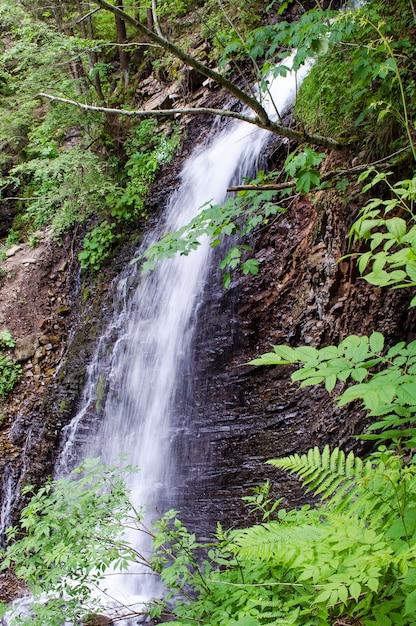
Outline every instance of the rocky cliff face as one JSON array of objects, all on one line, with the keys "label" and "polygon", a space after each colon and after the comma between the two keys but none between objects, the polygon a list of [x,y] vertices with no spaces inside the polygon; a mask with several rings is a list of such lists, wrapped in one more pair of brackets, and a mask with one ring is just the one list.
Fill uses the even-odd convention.
[{"label": "rocky cliff face", "polygon": [[[363,431],[367,421],[358,405],[339,408],[324,389],[309,387],[301,389],[290,381],[291,367],[257,368],[245,364],[254,357],[268,351],[275,344],[324,346],[338,343],[349,334],[370,334],[374,329],[384,333],[389,344],[415,338],[415,314],[408,309],[409,295],[403,292],[377,289],[358,278],[354,260],[338,261],[347,251],[347,235],[362,198],[353,195],[358,190],[350,189],[348,198],[334,191],[322,192],[296,199],[287,213],[259,232],[251,243],[257,259],[262,261],[259,276],[255,278],[239,277],[227,292],[222,292],[217,276],[213,281],[199,317],[195,346],[197,369],[192,388],[193,395],[197,398],[191,419],[197,436],[191,435],[178,445],[178,465],[183,468],[183,518],[191,523],[197,510],[202,510],[208,523],[203,525],[205,531],[217,518],[226,524],[241,524],[248,513],[238,503],[248,486],[258,484],[269,478],[274,485],[274,494],[292,506],[302,501],[303,495],[295,481],[264,464],[266,460],[327,444],[365,452],[365,445],[353,436]],[[349,161],[347,155],[331,155],[334,159]],[[199,458],[210,459],[207,464],[198,464]]]}]

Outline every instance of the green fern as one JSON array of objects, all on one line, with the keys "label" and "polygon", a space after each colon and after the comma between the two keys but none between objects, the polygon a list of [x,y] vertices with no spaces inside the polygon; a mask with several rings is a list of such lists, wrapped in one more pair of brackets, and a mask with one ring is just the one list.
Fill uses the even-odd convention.
[{"label": "green fern", "polygon": [[371,526],[378,527],[383,524],[384,530],[401,517],[409,493],[416,485],[416,469],[414,465],[406,467],[400,457],[391,452],[381,451],[372,455],[371,460],[363,461],[352,452],[346,454],[337,447],[331,452],[329,446],[325,446],[322,452],[316,447],[301,455],[297,454],[267,462],[272,465],[296,475],[306,487],[306,491],[320,497],[322,502],[334,513],[348,512],[348,514],[366,519],[371,518]]},{"label": "green fern", "polygon": [[243,531],[238,531],[234,539],[235,543],[238,544],[239,552],[243,552],[247,556],[255,558],[268,559],[275,558],[276,553],[284,550],[285,554],[284,560],[295,560],[300,550],[305,548],[305,544],[311,545],[322,540],[325,535],[324,525],[319,526],[319,519],[316,519],[316,526],[310,522],[297,525],[288,524],[274,521],[252,527]]},{"label": "green fern", "polygon": [[269,464],[297,475],[305,486],[307,492],[312,492],[316,495],[320,495],[322,500],[329,500],[334,503],[338,503],[341,510],[346,500],[350,500],[349,494],[362,484],[364,479],[372,474],[374,467],[370,461],[364,462],[352,452],[347,455],[337,447],[332,452],[327,444],[321,452],[317,446],[309,450],[307,454],[295,454],[279,459],[268,460]]}]

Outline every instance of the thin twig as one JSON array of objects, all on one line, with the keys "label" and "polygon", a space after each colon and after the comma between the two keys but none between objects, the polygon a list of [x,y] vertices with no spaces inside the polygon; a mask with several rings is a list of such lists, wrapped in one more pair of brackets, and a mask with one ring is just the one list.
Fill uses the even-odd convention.
[{"label": "thin twig", "polygon": [[409,0],[413,16],[415,22],[416,24],[416,12],[415,7],[413,1],[414,0]]},{"label": "thin twig", "polygon": [[74,23],[79,24],[81,23],[87,19],[92,15],[97,12],[101,10],[100,7],[98,7],[92,10],[88,13],[80,18]]}]

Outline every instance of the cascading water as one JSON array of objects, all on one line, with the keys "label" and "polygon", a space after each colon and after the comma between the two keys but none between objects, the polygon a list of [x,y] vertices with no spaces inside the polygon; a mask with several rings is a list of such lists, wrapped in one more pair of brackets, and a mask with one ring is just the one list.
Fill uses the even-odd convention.
[{"label": "cascading water", "polygon": [[[204,286],[210,273],[210,248],[208,240],[203,240],[197,250],[187,257],[181,256],[159,263],[154,271],[140,278],[138,270],[131,267],[119,281],[116,308],[113,319],[99,343],[89,370],[81,409],[66,429],[56,473],[63,476],[85,458],[100,456],[103,463],[110,463],[121,454],[125,454],[129,464],[139,466],[140,470],[131,486],[131,498],[135,506],[145,506],[150,513],[157,507],[161,511],[176,504],[171,496],[175,491],[175,459],[169,448],[173,437],[172,416],[178,412],[185,369],[189,368],[190,348],[194,324],[203,295]],[[236,179],[252,173],[270,135],[247,123],[235,122],[220,130],[207,146],[198,147],[183,167],[180,185],[165,211],[163,225],[148,236],[144,246],[150,245],[164,232],[178,229],[193,217],[201,206],[208,202],[219,204],[224,201],[227,187]],[[270,101],[264,105],[283,114],[293,103],[298,85],[303,76],[289,73],[284,77],[277,77],[270,86]],[[150,597],[156,593],[151,578],[146,584],[142,577],[128,576],[123,583],[124,600],[130,603],[135,596]],[[188,429],[186,410],[181,404],[179,421]],[[110,578],[107,584],[111,596],[118,595]],[[142,544],[137,550],[144,554],[150,547]]]}]

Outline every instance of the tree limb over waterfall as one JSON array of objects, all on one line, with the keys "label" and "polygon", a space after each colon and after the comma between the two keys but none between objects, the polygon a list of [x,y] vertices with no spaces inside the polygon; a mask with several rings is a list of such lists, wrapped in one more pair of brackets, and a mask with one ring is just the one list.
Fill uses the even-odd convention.
[{"label": "tree limb over waterfall", "polygon": [[294,130],[279,123],[272,121],[266,111],[257,99],[241,90],[237,85],[218,72],[208,67],[162,36],[154,32],[120,8],[111,4],[105,0],[94,0],[101,8],[111,12],[116,16],[133,26],[150,42],[158,45],[166,51],[172,54],[188,66],[193,68],[222,87],[243,104],[250,108],[255,114],[254,118],[226,110],[201,108],[156,110],[147,111],[139,110],[122,110],[88,105],[43,93],[39,94],[50,99],[63,102],[80,107],[86,110],[91,110],[111,114],[135,116],[141,117],[208,114],[223,117],[232,117],[246,121],[272,133],[299,142],[304,142],[325,147],[329,149],[344,149],[346,144],[328,137]]},{"label": "tree limb over waterfall", "polygon": [[47,93],[41,92],[38,96],[47,98],[51,101],[57,101],[74,106],[89,111],[101,112],[107,114],[120,115],[145,118],[154,117],[162,117],[182,115],[212,115],[222,117],[229,117],[255,125],[262,129],[267,130],[273,133],[298,142],[304,142],[322,146],[331,149],[345,149],[345,145],[330,138],[298,131],[292,129],[269,120],[266,126],[257,118],[252,118],[234,111],[204,107],[179,109],[152,109],[148,110],[132,109],[123,109],[111,108],[85,104],[81,102],[52,95]]}]

